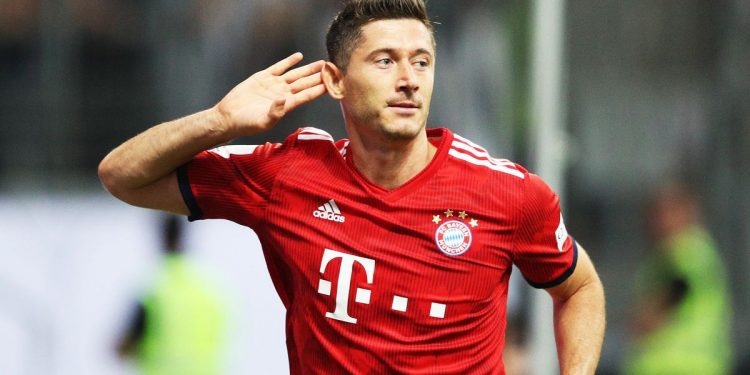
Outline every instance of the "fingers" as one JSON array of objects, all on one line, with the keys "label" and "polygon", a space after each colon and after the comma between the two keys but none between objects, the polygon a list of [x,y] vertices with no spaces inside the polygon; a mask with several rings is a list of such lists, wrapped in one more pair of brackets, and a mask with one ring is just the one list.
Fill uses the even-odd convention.
[{"label": "fingers", "polygon": [[324,65],[324,61],[320,60],[306,65],[301,67],[296,68],[287,72],[283,74],[282,78],[283,77],[287,83],[291,84],[298,80],[308,76],[310,76],[320,72]]},{"label": "fingers", "polygon": [[268,115],[272,122],[274,123],[293,110],[314,100],[323,95],[326,91],[325,85],[321,83],[317,85],[314,85],[294,94],[290,93],[285,96],[274,100],[269,110]]},{"label": "fingers", "polygon": [[291,92],[295,94],[304,90],[315,86],[323,83],[322,79],[322,75],[319,73],[315,73],[315,74],[303,77],[293,82],[289,85]]},{"label": "fingers", "polygon": [[301,61],[302,61],[303,57],[302,53],[297,52],[267,68],[266,70],[273,75],[280,76],[287,70]]},{"label": "fingers", "polygon": [[[300,106],[308,103],[320,97],[326,92],[326,88],[323,82],[321,72],[325,62],[321,60],[290,70],[289,69],[304,59],[301,53],[297,52],[267,68],[264,72],[276,77],[269,77],[265,75],[258,76],[258,79],[267,80],[268,84],[273,83],[280,91],[286,91],[286,95],[277,99],[272,102],[268,112],[268,117],[275,122],[290,111]],[[285,89],[280,88],[285,85]]]},{"label": "fingers", "polygon": [[325,94],[326,90],[327,89],[323,83],[307,88],[293,95],[294,99],[294,108],[306,104],[316,99]]},{"label": "fingers", "polygon": [[275,100],[272,104],[268,114],[270,118],[271,118],[273,122],[277,121],[284,116],[287,111],[285,107],[287,103],[287,97],[280,97]]}]

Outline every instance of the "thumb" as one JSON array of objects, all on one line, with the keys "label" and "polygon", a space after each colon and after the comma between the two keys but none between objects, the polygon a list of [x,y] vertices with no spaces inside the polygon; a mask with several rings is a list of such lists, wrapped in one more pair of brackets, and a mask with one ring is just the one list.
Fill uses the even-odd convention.
[{"label": "thumb", "polygon": [[285,108],[287,100],[287,96],[283,96],[275,100],[274,100],[269,111],[269,117],[275,120],[277,120],[284,116],[285,112]]}]

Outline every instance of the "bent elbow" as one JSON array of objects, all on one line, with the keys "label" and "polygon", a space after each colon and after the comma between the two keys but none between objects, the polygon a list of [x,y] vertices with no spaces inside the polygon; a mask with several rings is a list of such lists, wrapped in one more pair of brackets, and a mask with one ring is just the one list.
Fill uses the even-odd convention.
[{"label": "bent elbow", "polygon": [[97,171],[99,179],[103,186],[106,190],[111,192],[115,184],[114,182],[113,169],[110,162],[108,157],[106,157],[99,163]]},{"label": "bent elbow", "polygon": [[118,168],[109,155],[99,163],[97,171],[100,182],[107,191],[115,197],[121,200],[125,201],[122,179],[119,172],[120,168]]},{"label": "bent elbow", "polygon": [[133,206],[161,210],[186,215],[190,214],[184,202],[177,183],[176,173],[171,171],[161,174],[143,166],[143,163],[116,152],[107,156],[99,163],[97,171],[102,186],[114,197],[123,202]]}]

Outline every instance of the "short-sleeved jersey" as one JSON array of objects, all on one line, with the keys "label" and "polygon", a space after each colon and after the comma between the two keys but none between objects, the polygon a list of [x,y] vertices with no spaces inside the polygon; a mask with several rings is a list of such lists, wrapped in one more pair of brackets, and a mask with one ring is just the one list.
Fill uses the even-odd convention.
[{"label": "short-sleeved jersey", "polygon": [[575,269],[577,249],[565,230],[556,194],[539,178],[513,162],[493,158],[484,149],[446,129],[427,129],[428,139],[438,150],[428,166],[404,185],[391,191],[370,182],[355,169],[348,140],[335,141],[326,131],[304,127],[281,143],[256,146],[225,146],[203,152],[177,171],[182,194],[191,212],[190,219],[225,218],[254,229],[260,240],[269,271],[276,289],[287,310],[286,329],[291,373],[342,373],[504,373],[502,356],[506,321],[506,298],[511,266],[515,264],[534,287],[551,287],[565,280]]}]

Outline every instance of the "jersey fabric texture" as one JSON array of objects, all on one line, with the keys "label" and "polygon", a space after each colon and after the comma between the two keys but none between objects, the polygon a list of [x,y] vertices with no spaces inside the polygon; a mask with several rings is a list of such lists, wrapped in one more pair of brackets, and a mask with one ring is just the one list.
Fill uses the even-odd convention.
[{"label": "jersey fabric texture", "polygon": [[335,141],[327,132],[313,128],[301,128],[282,143],[256,146],[226,146],[203,152],[177,171],[181,192],[191,212],[190,219],[224,218],[252,228],[259,237],[273,283],[287,311],[286,325],[290,370],[293,374],[372,373],[504,373],[502,356],[506,321],[506,300],[511,266],[515,263],[532,286],[546,288],[562,283],[575,269],[577,250],[563,223],[557,196],[542,180],[511,161],[492,158],[484,149],[446,129],[427,129],[427,136],[438,149],[429,166],[396,190],[387,190],[369,182],[354,167],[348,140]]}]

